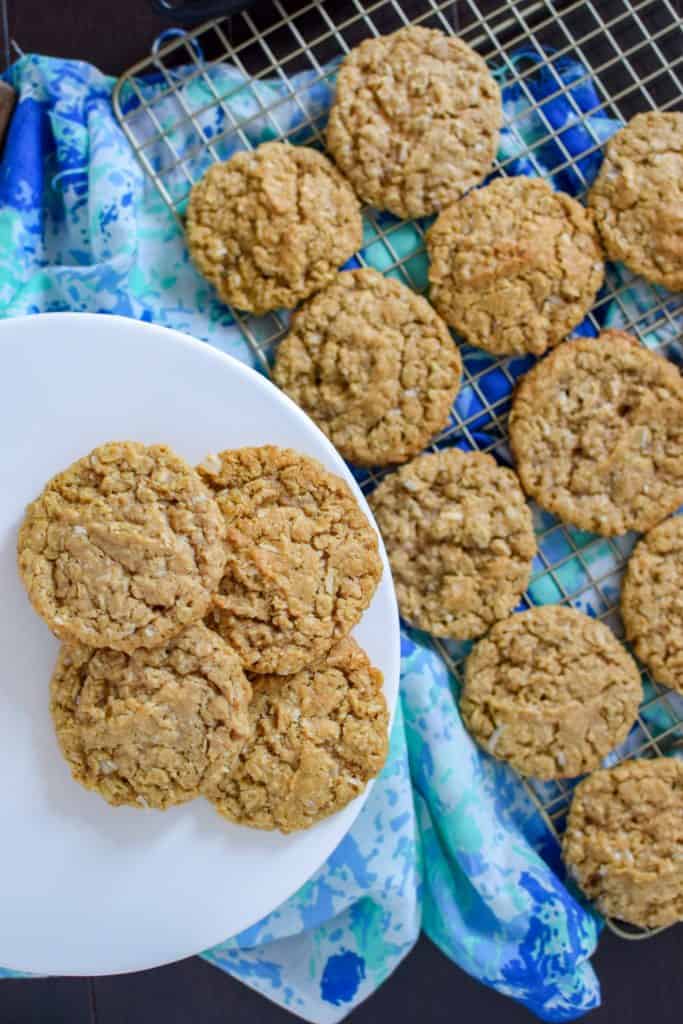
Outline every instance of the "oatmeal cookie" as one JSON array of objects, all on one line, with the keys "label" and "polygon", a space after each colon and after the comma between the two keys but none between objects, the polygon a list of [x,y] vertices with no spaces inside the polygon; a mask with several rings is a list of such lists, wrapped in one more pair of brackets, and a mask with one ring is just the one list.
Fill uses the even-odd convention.
[{"label": "oatmeal cookie", "polygon": [[626,761],[613,768],[597,771],[579,784],[574,793],[563,843],[563,856],[569,871],[587,897],[595,902],[601,913],[644,928],[664,927],[683,920],[683,761],[671,757]]},{"label": "oatmeal cookie", "polygon": [[402,616],[411,624],[440,636],[467,639],[481,636],[493,622],[508,615],[526,589],[536,548],[531,515],[514,472],[499,466],[491,456],[454,448],[420,456],[382,481],[369,500],[386,545]]},{"label": "oatmeal cookie", "polygon": [[595,338],[580,338],[560,347],[524,376],[514,395],[509,427],[511,445],[525,492],[564,521],[607,537],[632,530],[646,531],[683,503],[683,378],[674,364],[644,347],[626,333],[608,329]]},{"label": "oatmeal cookie", "polygon": [[363,791],[368,781],[381,771],[388,750],[388,713],[382,689],[382,676],[350,636],[336,645],[322,662],[286,677],[266,675],[253,678],[254,697],[248,713],[253,725],[253,738],[245,745],[235,770],[215,775],[203,791],[220,813],[233,822],[267,830],[277,829],[286,833],[306,828],[340,810]]},{"label": "oatmeal cookie", "polygon": [[430,297],[438,312],[473,345],[497,354],[542,353],[561,342],[588,312],[602,283],[604,274],[601,247],[591,213],[569,195],[554,191],[544,180],[522,177],[496,179],[487,186],[474,191],[442,213],[428,232]]},{"label": "oatmeal cookie", "polygon": [[361,510],[346,483],[315,460],[288,449],[268,446],[230,450],[206,458],[199,471],[214,492],[227,524],[227,561],[209,623],[235,648],[245,668],[256,673],[291,674],[323,657],[358,621],[373,595],[382,573],[376,533]]},{"label": "oatmeal cookie", "polygon": [[627,637],[641,661],[647,666],[656,680],[683,693],[683,517],[675,517],[660,524],[647,533],[636,546],[628,562],[621,590],[621,612]]},{"label": "oatmeal cookie", "polygon": [[643,693],[638,667],[607,626],[569,607],[545,606],[518,613],[499,623],[475,647],[467,660],[460,708],[465,724],[476,741],[493,756],[510,763],[522,774],[548,779],[577,776],[598,766],[603,757],[625,740],[635,719]]},{"label": "oatmeal cookie", "polygon": [[636,116],[609,140],[601,170],[588,196],[588,204],[593,208],[608,256],[623,263],[649,281],[674,290],[683,290],[683,112],[650,111]]},{"label": "oatmeal cookie", "polygon": [[434,434],[445,426],[460,383],[462,361],[447,327],[424,298],[370,268],[340,273],[330,285],[307,302],[294,316],[291,331],[278,349],[274,371],[275,382],[319,425],[345,458],[363,467],[402,462],[419,452]]},{"label": "oatmeal cookie", "polygon": [[52,479],[38,499],[28,507],[18,538],[18,567],[33,606],[61,640],[126,651],[161,644],[204,615],[224,570],[225,558],[223,518],[209,490],[194,470],[167,446],[114,441],[101,446]]},{"label": "oatmeal cookie", "polygon": [[80,644],[62,647],[51,684],[51,709],[59,743],[76,781],[97,792],[112,805],[128,804],[162,809],[198,797],[201,785],[215,773],[221,777],[231,770],[252,729],[247,709],[252,691],[236,655],[217,634],[197,623],[163,646],[150,650],[140,649],[129,655],[109,649],[94,650]]},{"label": "oatmeal cookie", "polygon": [[497,151],[502,112],[500,92],[483,59],[462,40],[433,29],[411,26],[389,35],[365,40],[346,57],[337,76],[336,97],[330,112],[327,133],[328,148],[362,200],[406,219],[433,213],[458,199],[489,173]]},{"label": "oatmeal cookie", "polygon": [[252,152],[240,152],[224,163],[213,164],[191,191],[187,212],[186,233],[190,254],[198,270],[214,285],[221,299],[237,308],[259,314],[280,307],[291,307],[332,280],[338,269],[362,244],[362,225],[359,204],[347,182],[327,158],[311,148],[270,141]]}]

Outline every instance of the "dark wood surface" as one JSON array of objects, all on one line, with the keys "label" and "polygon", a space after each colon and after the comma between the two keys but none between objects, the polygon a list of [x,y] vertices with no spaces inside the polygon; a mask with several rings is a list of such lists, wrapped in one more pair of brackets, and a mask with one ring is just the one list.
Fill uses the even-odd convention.
[{"label": "dark wood surface", "polygon": [[[196,957],[165,968],[119,977],[92,979],[55,979],[0,982],[0,1024],[186,1024],[285,1024],[294,1018]],[[153,39],[169,23],[152,13],[145,0],[9,0],[10,34],[23,50],[91,61],[114,75],[146,55]],[[479,1021],[489,1024],[533,1024],[530,1012],[473,981],[443,956],[428,940],[422,938],[414,951],[382,988],[352,1015],[352,1024],[376,1024],[390,1020],[428,1024]],[[594,1024],[679,1024],[683,1017],[683,926],[642,942],[624,942],[605,932],[594,960],[603,988],[603,1006],[587,1018]],[[267,17],[268,2],[257,4]]]}]

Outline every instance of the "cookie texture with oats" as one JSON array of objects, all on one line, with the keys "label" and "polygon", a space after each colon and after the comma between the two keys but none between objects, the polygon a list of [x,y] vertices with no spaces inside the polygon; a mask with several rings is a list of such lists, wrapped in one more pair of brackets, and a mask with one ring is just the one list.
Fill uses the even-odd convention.
[{"label": "cookie texture with oats", "polygon": [[236,655],[217,634],[198,623],[167,643],[151,650],[140,649],[129,654],[108,649],[95,650],[82,645],[63,645],[51,683],[51,710],[59,744],[75,780],[98,793],[112,805],[125,804],[163,809],[199,796],[200,787],[215,774],[221,777],[232,769],[252,727],[247,710],[252,691]]},{"label": "cookie texture with oats", "polygon": [[490,754],[513,765],[520,774],[545,779],[573,777],[598,767],[603,757],[627,738],[642,699],[642,685],[637,665],[606,625],[576,610],[562,606],[543,606],[513,615],[495,625],[484,639],[480,640],[467,659],[460,707],[463,720],[474,739]]},{"label": "cookie texture with oats", "polygon": [[546,181],[523,177],[498,178],[442,212],[427,234],[431,301],[447,323],[458,330],[471,344],[497,354],[541,354],[563,340],[588,312],[605,277],[602,250],[592,214],[570,196],[553,190]]},{"label": "cookie texture with oats", "polygon": [[627,637],[639,659],[647,666],[655,680],[683,693],[683,518],[678,516],[661,523],[648,532],[637,544],[628,561],[621,589],[621,613]]},{"label": "cookie texture with oats", "polygon": [[388,712],[382,689],[382,676],[352,638],[347,637],[335,646],[323,660],[290,676],[261,675],[253,679],[254,696],[249,711],[253,735],[242,750],[235,770],[215,776],[204,792],[223,816],[236,823],[266,830],[277,829],[286,833],[304,829],[347,806],[383,768],[388,748]]},{"label": "cookie texture with oats", "polygon": [[515,393],[510,419],[510,441],[525,492],[564,521],[604,536],[618,535],[631,530],[646,531],[683,503],[683,378],[674,363],[642,346],[632,336],[617,330],[605,330],[596,338],[580,338],[558,348],[523,377]]},{"label": "cookie texture with oats", "polygon": [[411,26],[388,35],[365,40],[344,59],[337,77],[336,93],[327,128],[327,146],[335,160],[362,200],[405,219],[434,213],[458,199],[489,173],[497,151],[502,114],[501,94],[483,59],[462,40],[433,29]]},{"label": "cookie texture with oats", "polygon": [[224,163],[213,164],[191,191],[187,212],[186,236],[190,254],[197,269],[214,285],[221,300],[239,309],[259,314],[281,307],[290,308],[329,282],[343,263],[360,247],[362,240],[361,208],[349,184],[325,156],[308,147],[269,141],[254,151],[239,152]]},{"label": "cookie texture with oats", "polygon": [[400,283],[368,268],[340,273],[329,286],[310,299],[295,315],[288,335],[278,348],[274,371],[275,382],[319,425],[345,458],[359,465],[368,466],[403,462],[419,452],[446,423],[460,383],[462,368],[459,352],[445,324],[427,301]]},{"label": "cookie texture with oats", "polygon": [[325,469],[318,461],[289,449],[266,446],[231,450],[207,457],[198,470],[215,495],[227,526],[227,560],[208,622],[233,646],[248,671],[262,673],[291,674],[325,656],[336,642],[349,633],[369,604],[382,574],[377,536],[345,481]]},{"label": "cookie texture with oats", "polygon": [[18,536],[18,566],[32,605],[61,640],[126,651],[160,645],[205,615],[225,565],[224,521],[210,491],[194,470],[167,446],[114,441],[93,450],[50,481],[41,495],[28,508]]},{"label": "cookie texture with oats", "polygon": [[569,872],[586,896],[594,902],[601,913],[643,928],[661,928],[683,920],[683,762],[673,757],[627,760],[615,767],[596,772],[579,784],[574,793],[562,846],[563,856]]},{"label": "cookie texture with oats", "polygon": [[536,549],[531,515],[514,472],[498,465],[490,455],[453,448],[419,456],[395,473],[384,478],[369,500],[387,548],[401,613],[408,622],[437,636],[469,639],[481,636],[493,623],[511,613],[527,586]]},{"label": "cookie texture with oats", "polygon": [[650,281],[675,291],[683,289],[683,112],[667,111],[651,111],[637,115],[608,141],[604,160],[597,178],[588,195],[588,204],[595,212],[597,223],[609,258],[621,261],[632,270]]}]

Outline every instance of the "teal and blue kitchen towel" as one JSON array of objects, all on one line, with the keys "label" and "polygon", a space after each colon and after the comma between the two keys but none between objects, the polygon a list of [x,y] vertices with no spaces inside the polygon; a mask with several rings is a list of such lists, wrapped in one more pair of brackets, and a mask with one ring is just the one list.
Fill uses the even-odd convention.
[{"label": "teal and blue kitchen towel", "polygon": [[[600,1004],[599,985],[589,961],[602,923],[566,886],[556,843],[515,774],[477,749],[463,728],[456,705],[457,684],[427,636],[403,628],[401,699],[393,730],[389,760],[353,828],[321,869],[287,902],[249,930],[202,954],[207,960],[307,1020],[322,1024],[338,1021],[378,987],[410,951],[422,929],[450,959],[480,981],[521,1002],[545,1021],[569,1021]],[[114,116],[111,104],[113,81],[85,63],[26,56],[8,72],[19,98],[0,166],[0,315],[7,317],[56,309],[121,314],[180,329],[246,361],[254,359],[231,315],[191,266],[179,227],[137,161]],[[545,63],[537,52],[517,52],[496,72],[503,89],[506,124],[500,145],[513,173],[543,175],[564,190],[575,192],[594,177],[602,156],[598,147],[618,126],[601,112],[596,89],[580,63],[563,57]],[[218,94],[224,102],[197,115],[216,156],[227,157],[239,142],[229,124],[250,118],[244,132],[252,145],[313,118],[323,123],[332,93],[332,80],[299,75],[296,101],[283,81],[248,82],[226,64],[191,80],[183,68],[173,73],[187,108],[201,112]],[[478,377],[478,392],[466,385],[457,400],[456,415],[472,423],[467,442],[486,445],[496,427],[486,408],[510,396],[510,380],[487,354],[464,346],[463,357]],[[382,236],[367,222],[363,258],[383,271],[405,256],[403,280],[417,288],[426,284],[426,262],[415,226],[379,214]],[[586,561],[600,561],[600,577],[610,570],[611,548],[577,532],[576,544],[587,546],[583,563],[551,547],[565,543],[559,530],[540,553],[528,598],[531,603],[549,603],[563,596],[543,566],[563,558],[567,593],[583,589]],[[164,141],[151,142],[146,154],[159,171],[180,155],[195,162],[195,177],[210,159],[191,126],[171,132],[175,155]],[[632,284],[617,303],[602,305],[599,319],[610,324],[652,304],[652,293],[644,284]],[[584,592],[580,607],[594,615],[604,610],[605,589]],[[139,81],[141,94],[151,101],[167,87],[161,77]],[[157,109],[163,128],[179,120],[176,98]],[[188,187],[181,172],[165,176],[171,195],[181,195]],[[523,87],[511,77],[515,65],[529,71]],[[140,102],[132,91],[123,100],[130,114]],[[518,359],[509,366],[514,377],[529,364]],[[280,103],[268,118],[259,111],[276,101]]]}]

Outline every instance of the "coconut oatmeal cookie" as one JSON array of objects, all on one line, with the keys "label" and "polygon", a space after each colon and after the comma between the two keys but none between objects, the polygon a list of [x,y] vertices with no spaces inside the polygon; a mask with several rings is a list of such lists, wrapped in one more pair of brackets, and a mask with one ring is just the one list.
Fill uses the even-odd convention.
[{"label": "coconut oatmeal cookie", "polygon": [[564,521],[607,537],[632,530],[646,531],[683,503],[683,379],[675,364],[652,352],[623,331],[605,330],[596,338],[581,338],[563,345],[525,375],[516,389],[510,419],[510,440],[522,484],[527,494]]},{"label": "coconut oatmeal cookie", "polygon": [[647,666],[656,680],[683,693],[683,517],[677,516],[658,525],[648,532],[636,546],[628,562],[621,589],[621,612],[627,637],[639,659]]},{"label": "coconut oatmeal cookie", "polygon": [[274,371],[275,382],[319,425],[345,458],[363,467],[402,462],[419,452],[446,423],[460,383],[462,360],[446,326],[427,301],[405,286],[369,268],[340,273],[329,286],[312,298],[295,314],[290,332],[278,349]]},{"label": "coconut oatmeal cookie", "polygon": [[210,491],[191,467],[167,446],[114,441],[100,447],[53,478],[27,510],[18,538],[18,567],[33,606],[61,640],[126,651],[160,645],[205,614],[223,572],[225,558],[223,518]]},{"label": "coconut oatmeal cookie", "polygon": [[260,673],[291,674],[323,657],[357,623],[375,592],[382,570],[376,534],[345,482],[311,458],[288,449],[266,446],[231,450],[208,456],[198,470],[215,495],[227,525],[227,561],[209,621],[237,652],[247,670]]},{"label": "coconut oatmeal cookie", "polygon": [[308,147],[269,141],[252,152],[239,152],[226,162],[213,164],[192,190],[188,204],[186,234],[190,254],[198,270],[214,285],[221,299],[237,308],[259,314],[280,307],[291,307],[329,282],[362,243],[362,225],[359,204],[348,183],[325,156]]},{"label": "coconut oatmeal cookie", "polygon": [[490,455],[453,448],[419,456],[395,473],[384,478],[369,500],[387,548],[402,617],[412,624],[439,636],[467,639],[481,636],[495,621],[506,616],[514,608],[528,584],[536,548],[531,515],[514,472],[498,465]]},{"label": "coconut oatmeal cookie", "polygon": [[287,677],[266,675],[253,678],[254,695],[249,714],[254,729],[234,771],[215,776],[203,792],[214,804],[217,810],[229,820],[256,828],[290,832],[306,828],[341,809],[364,790],[368,781],[379,773],[386,758],[388,746],[388,713],[382,689],[382,676],[350,636],[335,646],[321,662]]},{"label": "coconut oatmeal cookie", "polygon": [[579,784],[574,793],[563,843],[563,856],[569,871],[587,897],[595,902],[601,913],[644,928],[664,927],[683,920],[683,761],[669,757],[625,761],[617,766],[596,772]]},{"label": "coconut oatmeal cookie", "polygon": [[161,647],[126,654],[108,649],[93,650],[81,644],[62,647],[51,684],[51,710],[60,746],[75,779],[114,805],[126,804],[163,809],[198,797],[201,785],[216,772],[221,777],[232,769],[251,729],[247,708],[252,692],[236,655],[217,634],[198,623]]},{"label": "coconut oatmeal cookie", "polygon": [[473,345],[497,354],[542,353],[561,342],[588,312],[602,283],[604,271],[601,246],[591,213],[569,195],[553,191],[546,181],[523,177],[498,178],[485,187],[478,189],[441,213],[428,233],[430,296],[438,312]]},{"label": "coconut oatmeal cookie", "polygon": [[598,767],[603,757],[627,738],[643,696],[640,675],[635,662],[605,624],[565,606],[543,606],[516,614],[496,624],[484,639],[480,640],[467,659],[460,707],[463,720],[475,740],[494,757],[511,763],[521,774],[547,779],[577,776]]},{"label": "coconut oatmeal cookie", "polygon": [[604,162],[588,197],[588,204],[593,209],[609,258],[621,261],[648,280],[674,290],[683,290],[683,112],[667,111],[650,111],[637,115],[607,142]]},{"label": "coconut oatmeal cookie", "polygon": [[337,78],[336,95],[328,121],[327,144],[333,158],[363,200],[400,217],[411,218],[433,213],[458,199],[487,175],[495,158],[502,119],[501,94],[483,59],[462,40],[432,29],[410,26],[388,35],[365,40],[344,59]]}]

